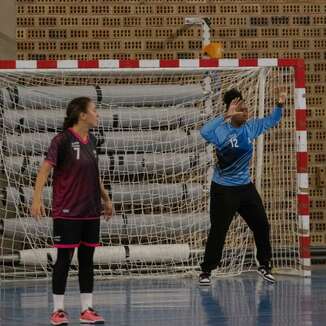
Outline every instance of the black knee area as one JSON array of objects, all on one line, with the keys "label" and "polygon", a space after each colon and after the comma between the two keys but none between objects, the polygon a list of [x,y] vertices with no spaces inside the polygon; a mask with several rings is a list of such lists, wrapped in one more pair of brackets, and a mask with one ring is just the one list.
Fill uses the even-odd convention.
[{"label": "black knee area", "polygon": [[80,291],[82,293],[92,293],[93,291],[94,278],[93,267],[93,260],[94,252],[95,248],[82,245],[81,245],[78,250],[79,275],[79,279]]},{"label": "black knee area", "polygon": [[57,259],[53,267],[53,272],[52,283],[53,293],[59,295],[63,295],[65,291],[67,278],[68,276],[69,269],[74,252],[74,248],[60,248],[58,249],[57,250]]}]

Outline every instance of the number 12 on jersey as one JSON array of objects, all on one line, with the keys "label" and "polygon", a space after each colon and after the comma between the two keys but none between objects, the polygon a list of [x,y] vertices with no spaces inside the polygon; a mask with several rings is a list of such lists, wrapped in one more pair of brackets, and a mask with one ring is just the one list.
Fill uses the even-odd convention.
[{"label": "number 12 on jersey", "polygon": [[238,148],[239,146],[238,147],[238,142],[237,138],[233,137],[235,138],[231,138],[230,141],[232,147],[234,148]]}]

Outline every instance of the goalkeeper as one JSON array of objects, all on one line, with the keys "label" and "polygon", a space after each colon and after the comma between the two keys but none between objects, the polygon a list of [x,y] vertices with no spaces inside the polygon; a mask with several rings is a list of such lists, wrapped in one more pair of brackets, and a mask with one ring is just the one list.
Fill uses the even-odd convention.
[{"label": "goalkeeper", "polygon": [[205,249],[204,260],[201,265],[201,273],[199,279],[200,285],[209,285],[211,272],[219,266],[224,245],[226,235],[232,220],[236,212],[240,214],[254,234],[255,243],[257,248],[257,259],[259,263],[258,272],[267,282],[274,283],[275,279],[271,273],[271,260],[272,254],[270,240],[270,228],[261,198],[250,178],[249,164],[253,153],[253,140],[271,128],[277,125],[282,116],[282,109],[286,99],[286,94],[280,92],[276,106],[271,114],[261,119],[249,119],[248,110],[242,98],[242,94],[236,89],[231,89],[225,93],[223,100],[226,106],[226,113],[209,121],[201,128],[201,134],[204,139],[215,146],[218,161],[215,167],[210,192],[210,219],[211,225]]}]

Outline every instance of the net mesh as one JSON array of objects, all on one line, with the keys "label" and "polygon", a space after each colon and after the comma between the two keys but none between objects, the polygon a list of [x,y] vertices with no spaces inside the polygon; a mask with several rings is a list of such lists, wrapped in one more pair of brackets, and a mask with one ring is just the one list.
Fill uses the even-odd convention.
[{"label": "net mesh", "polygon": [[[101,221],[101,247],[97,249],[94,259],[97,276],[122,275],[174,274],[195,271],[201,261],[210,223],[208,210],[210,180],[216,159],[213,148],[205,143],[198,131],[206,121],[223,113],[222,93],[235,86],[240,89],[253,118],[270,113],[276,100],[275,88],[281,84],[287,88],[289,96],[281,123],[266,134],[260,151],[255,147],[252,165],[252,177],[261,193],[271,225],[271,236],[274,253],[273,264],[278,269],[300,272],[302,268],[298,255],[298,222],[296,196],[296,161],[293,92],[293,72],[288,68],[225,69],[213,70],[136,70],[132,71],[110,70],[72,70],[9,72],[0,72],[1,136],[1,168],[0,274],[2,279],[34,278],[47,276],[56,257],[52,244],[51,195],[51,177],[45,188],[43,198],[47,214],[40,223],[32,219],[29,212],[36,174],[53,136],[61,131],[66,106],[71,99],[80,96],[89,96],[96,103],[100,118],[99,127],[93,131],[98,140],[100,174],[114,202],[115,216],[109,221]],[[235,216],[227,236],[221,267],[216,275],[232,275],[255,268],[255,252],[251,232],[239,216]],[[75,257],[72,266],[73,272],[77,263]]]}]

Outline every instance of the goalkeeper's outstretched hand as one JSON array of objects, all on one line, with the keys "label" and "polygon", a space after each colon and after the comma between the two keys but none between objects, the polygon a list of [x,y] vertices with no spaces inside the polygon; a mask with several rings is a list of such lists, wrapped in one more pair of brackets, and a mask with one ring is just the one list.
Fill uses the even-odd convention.
[{"label": "goalkeeper's outstretched hand", "polygon": [[286,101],[287,97],[287,93],[285,89],[281,88],[278,88],[277,93],[278,91],[278,103],[282,105],[284,105]]},{"label": "goalkeeper's outstretched hand", "polygon": [[239,111],[239,109],[243,101],[239,98],[236,98],[232,100],[229,106],[228,110],[225,115],[224,118],[227,119],[232,118],[234,116],[241,115],[245,114],[241,111]]}]

